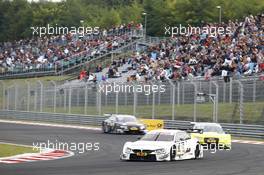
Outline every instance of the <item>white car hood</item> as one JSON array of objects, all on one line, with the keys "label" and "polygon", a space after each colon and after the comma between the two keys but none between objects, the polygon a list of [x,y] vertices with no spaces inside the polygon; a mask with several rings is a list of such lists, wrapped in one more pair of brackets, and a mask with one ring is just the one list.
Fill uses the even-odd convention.
[{"label": "white car hood", "polygon": [[135,141],[137,142],[132,142],[126,146],[132,149],[139,149],[150,150],[154,150],[163,148],[167,149],[165,148],[170,148],[170,146],[171,146],[173,142],[157,141]]}]

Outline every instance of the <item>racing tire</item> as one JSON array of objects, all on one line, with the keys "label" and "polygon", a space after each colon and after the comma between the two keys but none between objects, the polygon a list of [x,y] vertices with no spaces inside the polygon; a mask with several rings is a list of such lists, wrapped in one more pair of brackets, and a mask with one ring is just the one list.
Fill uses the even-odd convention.
[{"label": "racing tire", "polygon": [[198,143],[196,146],[196,148],[194,152],[194,157],[195,155],[194,159],[198,159],[200,155],[200,147]]},{"label": "racing tire", "polygon": [[103,132],[106,133],[110,133],[110,130],[108,126],[104,124],[103,123],[102,128]]},{"label": "racing tire", "polygon": [[171,148],[170,153],[169,157],[170,155],[170,161],[171,161],[175,160],[176,154],[176,147],[174,144]]}]

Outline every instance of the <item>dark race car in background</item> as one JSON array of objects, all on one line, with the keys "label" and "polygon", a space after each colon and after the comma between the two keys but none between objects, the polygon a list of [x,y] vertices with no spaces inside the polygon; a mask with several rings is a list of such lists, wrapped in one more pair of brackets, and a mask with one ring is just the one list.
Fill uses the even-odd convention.
[{"label": "dark race car in background", "polygon": [[129,115],[124,115],[118,114],[120,115],[113,114],[108,118],[102,122],[102,131],[105,133],[122,133],[120,134],[126,133],[141,134],[145,134],[146,132],[146,126],[139,121],[135,116]]}]

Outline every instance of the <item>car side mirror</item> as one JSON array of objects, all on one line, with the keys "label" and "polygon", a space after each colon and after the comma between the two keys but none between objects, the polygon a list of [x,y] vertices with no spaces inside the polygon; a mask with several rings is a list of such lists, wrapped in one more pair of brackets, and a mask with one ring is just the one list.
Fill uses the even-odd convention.
[{"label": "car side mirror", "polygon": [[140,140],[141,138],[142,137],[137,137],[137,140]]},{"label": "car side mirror", "polygon": [[185,139],[184,138],[180,138],[180,141],[185,141]]}]

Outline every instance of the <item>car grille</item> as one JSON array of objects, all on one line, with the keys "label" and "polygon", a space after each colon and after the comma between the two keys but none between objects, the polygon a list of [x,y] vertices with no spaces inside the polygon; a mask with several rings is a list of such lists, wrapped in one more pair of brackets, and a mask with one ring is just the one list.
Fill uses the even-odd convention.
[{"label": "car grille", "polygon": [[[131,154],[130,155],[130,160],[145,161],[156,161],[156,156],[151,154],[151,153],[155,151],[151,150],[146,150],[135,149],[131,150],[134,152]],[[145,156],[138,156],[138,154],[142,154]]]},{"label": "car grille", "polygon": [[130,160],[139,161],[156,161],[156,156],[154,155],[149,154],[149,155],[141,157],[142,156],[137,156],[137,154],[130,154]]},{"label": "car grille", "polygon": [[153,150],[144,150],[136,149],[131,150],[135,153],[142,152],[148,154],[150,154],[155,151]]}]

